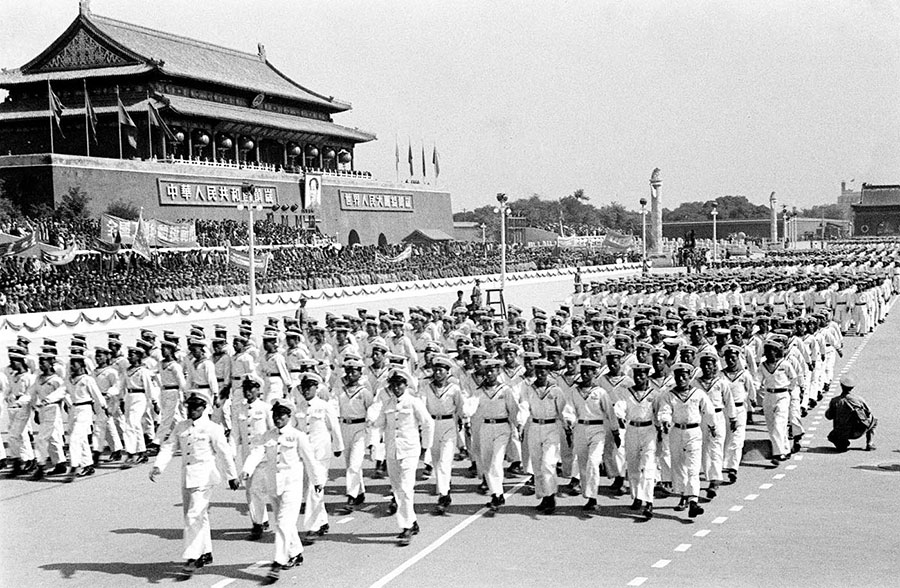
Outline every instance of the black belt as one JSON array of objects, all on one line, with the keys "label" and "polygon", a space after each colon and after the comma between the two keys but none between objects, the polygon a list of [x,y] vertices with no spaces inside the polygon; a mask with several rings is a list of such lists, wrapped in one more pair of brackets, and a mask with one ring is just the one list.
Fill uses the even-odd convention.
[{"label": "black belt", "polygon": [[509,422],[508,418],[499,418],[495,419],[484,419],[483,422],[485,424],[500,424],[507,423]]},{"label": "black belt", "polygon": [[178,389],[181,387],[180,386],[176,384],[177,385],[167,385],[163,386],[163,390],[173,390]]},{"label": "black belt", "polygon": [[532,418],[532,422],[537,425],[541,425],[554,424],[557,422],[557,418],[549,419],[538,419]]},{"label": "black belt", "polygon": [[225,379],[223,378],[217,378],[217,382],[220,383],[220,384],[225,382]]},{"label": "black belt", "polygon": [[630,421],[628,424],[635,427],[644,427],[651,426],[653,423],[652,419],[651,421]]},{"label": "black belt", "polygon": [[275,373],[271,373],[267,374],[269,378],[270,377],[281,377],[281,374],[277,372]]},{"label": "black belt", "polygon": [[146,390],[142,389],[128,389],[128,392],[136,394],[137,393],[144,394]]},{"label": "black belt", "polygon": [[208,384],[202,384],[200,385],[193,385],[189,388],[194,389],[210,389],[210,385]]},{"label": "black belt", "polygon": [[780,388],[778,389],[766,389],[767,392],[774,393],[785,393],[789,391],[787,388]]},{"label": "black belt", "polygon": [[[301,369],[288,369],[289,373],[301,373],[304,371]],[[271,377],[271,374],[270,375]]]},{"label": "black belt", "polygon": [[605,423],[602,419],[598,420],[597,420],[578,419],[580,420],[577,420],[577,424],[592,426],[593,425],[601,425]]},{"label": "black belt", "polygon": [[740,407],[744,406],[744,402],[735,402],[735,407]]},{"label": "black belt", "polygon": [[690,423],[686,424],[676,423],[675,422],[674,427],[683,430],[696,428],[700,426],[700,424],[698,423]]},{"label": "black belt", "polygon": [[451,414],[447,414],[445,415],[431,415],[434,420],[442,420],[453,419],[455,415]]},{"label": "black belt", "polygon": [[724,409],[722,408],[715,408],[715,413],[719,413],[723,412]]},{"label": "black belt", "polygon": [[352,425],[364,423],[366,422],[366,418],[355,418],[357,419],[342,418],[342,423],[348,425]]},{"label": "black belt", "polygon": [[80,406],[84,406],[93,404],[93,401],[89,401],[78,402],[73,404],[72,406],[75,407]]}]

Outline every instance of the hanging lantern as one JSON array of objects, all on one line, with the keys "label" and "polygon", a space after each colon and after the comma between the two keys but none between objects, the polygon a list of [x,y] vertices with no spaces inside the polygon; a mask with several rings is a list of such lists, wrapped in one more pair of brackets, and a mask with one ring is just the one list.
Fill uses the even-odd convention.
[{"label": "hanging lantern", "polygon": [[306,151],[307,156],[312,157],[317,157],[319,155],[319,151],[317,147],[313,145],[308,145]]},{"label": "hanging lantern", "polygon": [[174,135],[175,141],[179,143],[183,142],[185,138],[185,134],[181,131],[177,131]]},{"label": "hanging lantern", "polygon": [[255,144],[253,140],[248,138],[247,138],[243,141],[242,145],[242,149],[248,151],[253,149]]},{"label": "hanging lantern", "polygon": [[291,155],[295,157],[301,155],[302,151],[301,147],[298,145],[294,144],[294,145],[290,147],[289,152]]},{"label": "hanging lantern", "polygon": [[334,159],[336,155],[334,150],[333,149],[329,149],[325,152],[324,157],[329,160],[330,160]]},{"label": "hanging lantern", "polygon": [[210,141],[210,137],[206,133],[202,133],[197,136],[197,142],[201,145],[205,146],[209,145]]},{"label": "hanging lantern", "polygon": [[227,137],[224,137],[220,140],[219,145],[221,149],[229,149],[233,147],[233,142],[231,138]]},{"label": "hanging lantern", "polygon": [[339,154],[339,162],[343,164],[349,164],[351,161],[351,155],[348,151],[344,150],[341,150]]}]

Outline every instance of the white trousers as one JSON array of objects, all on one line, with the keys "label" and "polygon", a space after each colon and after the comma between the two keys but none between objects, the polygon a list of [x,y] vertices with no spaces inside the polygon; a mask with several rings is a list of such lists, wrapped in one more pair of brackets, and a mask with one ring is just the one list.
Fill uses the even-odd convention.
[{"label": "white trousers", "polygon": [[498,496],[503,494],[504,471],[503,466],[507,446],[511,432],[509,423],[482,423],[479,428],[480,436],[481,463],[483,467],[490,493]]},{"label": "white trousers", "polygon": [[612,445],[613,449],[616,449],[613,441],[607,439],[607,435],[611,436],[604,424],[595,425],[575,424],[573,438],[573,451],[578,463],[583,496],[588,499],[597,497],[600,481],[600,466],[604,459],[606,444]]},{"label": "white trousers", "polygon": [[89,440],[93,421],[93,405],[88,405],[72,406],[69,416],[69,443],[70,463],[71,467],[83,467],[91,465],[93,462]]},{"label": "white trousers", "polygon": [[771,442],[773,455],[785,455],[790,454],[790,447],[788,437],[788,424],[791,400],[789,392],[776,393],[764,391],[763,406],[767,428]]},{"label": "white trousers", "polygon": [[735,419],[737,424],[735,432],[731,430],[730,423],[726,428],[724,440],[724,446],[723,469],[737,471],[739,467],[742,456],[746,435],[746,424],[747,414],[746,405],[736,407]]},{"label": "white trousers", "polygon": [[65,456],[63,448],[63,427],[61,407],[57,404],[43,406],[39,411],[40,424],[34,446],[37,463],[41,466],[49,457],[54,465],[65,461]]},{"label": "white trousers", "polygon": [[606,467],[608,477],[612,478],[625,476],[625,451],[623,446],[617,447],[614,442],[612,431],[608,429],[606,430],[605,445],[603,449],[603,462]]},{"label": "white trousers", "polygon": [[453,459],[456,448],[456,425],[453,419],[435,420],[434,438],[431,450],[432,464],[434,469],[437,492],[441,496],[449,494],[451,485]]},{"label": "white trousers", "polygon": [[726,425],[724,413],[716,411],[714,414],[713,420],[715,428],[715,437],[711,434],[708,427],[703,426],[702,463],[702,470],[705,474],[708,481],[722,481],[723,477],[722,473],[724,454]]},{"label": "white trousers", "polygon": [[637,427],[629,424],[626,429],[624,439],[626,459],[626,466],[632,497],[634,499],[652,503],[654,498],[654,488],[657,477],[656,456],[657,435],[656,428],[652,425]]},{"label": "white trousers", "polygon": [[274,562],[284,565],[290,559],[303,552],[303,546],[297,528],[299,513],[303,501],[302,484],[297,487],[289,487],[281,494],[272,494],[270,498],[273,506],[273,512],[275,540],[275,551]]},{"label": "white trousers", "polygon": [[346,470],[346,495],[354,498],[365,492],[365,486],[363,476],[363,464],[366,448],[366,423],[351,424],[341,424],[342,435],[345,445],[344,454]]},{"label": "white trousers", "polygon": [[134,454],[146,451],[146,447],[143,432],[142,420],[147,410],[147,396],[143,393],[132,393],[130,392],[126,394],[125,405],[125,426],[123,432],[123,442],[125,450],[128,454]]},{"label": "white trousers", "polygon": [[30,435],[31,430],[30,421],[31,410],[27,408],[18,408],[9,410],[8,441],[10,454],[15,458],[25,461],[30,461],[35,458]]},{"label": "white trousers", "polygon": [[685,497],[699,497],[700,481],[699,476],[701,465],[702,443],[702,433],[699,427],[688,429],[681,429],[672,427],[669,433],[673,481],[673,491]]},{"label": "white trousers", "polygon": [[555,496],[558,486],[556,475],[556,465],[559,459],[560,451],[560,433],[556,424],[541,424],[529,423],[527,427],[526,441],[531,462],[531,467],[534,474],[535,495],[539,500],[549,496]]},{"label": "white trousers", "polygon": [[417,519],[414,510],[414,499],[416,470],[418,463],[418,456],[412,456],[400,459],[387,455],[387,470],[392,491],[397,504],[396,520],[400,529],[402,530],[411,528]]},{"label": "white trousers", "polygon": [[184,547],[182,559],[186,560],[197,559],[203,554],[212,552],[210,528],[208,512],[212,490],[212,486],[196,488],[182,488],[184,527],[183,539]]}]

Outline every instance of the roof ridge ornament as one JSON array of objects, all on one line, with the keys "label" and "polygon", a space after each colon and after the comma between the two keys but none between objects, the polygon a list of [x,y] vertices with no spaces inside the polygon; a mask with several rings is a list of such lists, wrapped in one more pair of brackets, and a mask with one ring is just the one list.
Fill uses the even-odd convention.
[{"label": "roof ridge ornament", "polygon": [[90,6],[90,0],[79,0],[79,14],[83,16],[91,16],[92,14]]},{"label": "roof ridge ornament", "polygon": [[262,43],[258,43],[258,56],[260,60],[260,61],[265,62],[267,61],[265,45]]}]

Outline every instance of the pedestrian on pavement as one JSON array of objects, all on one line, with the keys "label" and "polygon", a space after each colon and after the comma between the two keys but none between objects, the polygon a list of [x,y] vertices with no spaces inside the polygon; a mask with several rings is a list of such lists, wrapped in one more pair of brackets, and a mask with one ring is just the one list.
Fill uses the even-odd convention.
[{"label": "pedestrian on pavement", "polygon": [[877,448],[873,444],[877,420],[862,397],[852,393],[856,385],[855,377],[850,374],[845,374],[840,378],[841,394],[831,400],[825,414],[826,418],[834,422],[833,429],[828,435],[828,439],[840,452],[847,451],[852,440],[857,439],[865,435],[866,441],[865,451],[873,451]]}]

